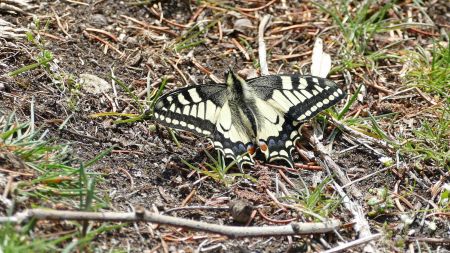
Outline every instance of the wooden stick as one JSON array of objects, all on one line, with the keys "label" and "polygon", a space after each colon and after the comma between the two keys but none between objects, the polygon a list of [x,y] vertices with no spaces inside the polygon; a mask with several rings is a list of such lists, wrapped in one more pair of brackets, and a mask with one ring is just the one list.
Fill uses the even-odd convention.
[{"label": "wooden stick", "polygon": [[0,224],[5,223],[21,223],[32,218],[40,220],[67,220],[90,221],[136,222],[141,221],[174,226],[220,234],[233,238],[242,237],[257,237],[280,236],[306,234],[327,233],[339,228],[340,224],[338,220],[331,219],[321,223],[306,223],[294,222],[288,225],[278,226],[266,226],[260,227],[258,226],[252,227],[230,226],[196,221],[189,219],[175,217],[153,213],[142,208],[136,208],[136,212],[94,212],[72,211],[44,209],[28,209],[22,212],[17,213],[13,216],[5,217],[0,217]]},{"label": "wooden stick", "polygon": [[418,237],[410,237],[406,239],[408,240],[407,241],[413,242],[415,241],[431,243],[442,244],[450,244],[450,238],[436,238]]}]

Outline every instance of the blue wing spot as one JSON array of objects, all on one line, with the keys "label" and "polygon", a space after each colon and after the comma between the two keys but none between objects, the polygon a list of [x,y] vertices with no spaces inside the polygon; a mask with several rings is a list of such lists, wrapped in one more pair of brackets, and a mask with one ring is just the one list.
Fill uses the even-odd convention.
[{"label": "blue wing spot", "polygon": [[276,144],[275,140],[274,139],[270,139],[268,142],[268,146],[271,147],[275,146]]},{"label": "blue wing spot", "polygon": [[242,153],[246,152],[247,151],[245,146],[243,145],[245,144],[240,143],[238,146],[238,150]]},{"label": "blue wing spot", "polygon": [[285,140],[284,142],[281,138],[279,141],[278,139],[278,145],[279,147],[283,147],[285,142]]}]

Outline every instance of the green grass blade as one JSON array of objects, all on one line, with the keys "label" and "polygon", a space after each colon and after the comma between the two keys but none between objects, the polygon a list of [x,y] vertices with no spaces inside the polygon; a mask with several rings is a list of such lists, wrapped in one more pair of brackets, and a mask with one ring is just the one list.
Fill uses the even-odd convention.
[{"label": "green grass blade", "polygon": [[140,113],[144,112],[143,111],[143,109],[141,103],[140,104],[139,99],[135,93],[128,87],[127,86],[124,82],[119,79],[112,76],[110,77],[124,90],[127,94],[128,95],[132,98],[135,104],[138,108]]},{"label": "green grass blade", "polygon": [[348,112],[350,108],[357,99],[358,96],[363,85],[364,84],[360,84],[356,91],[352,96],[348,102],[341,111],[338,115],[337,118],[338,120],[342,119],[343,116]]},{"label": "green grass blade", "polygon": [[175,134],[175,131],[173,129],[169,128],[168,129],[169,133],[172,139],[178,148],[182,147],[181,146],[181,144],[178,140]]},{"label": "green grass blade", "polygon": [[36,63],[31,64],[20,68],[14,71],[8,73],[9,76],[14,77],[22,73],[30,71],[37,68],[50,62],[54,59],[52,55],[50,58],[41,59]]},{"label": "green grass blade", "polygon": [[391,140],[390,139],[383,131],[375,119],[370,112],[368,112],[373,128],[379,137],[381,137],[381,139],[387,140]]},{"label": "green grass blade", "polygon": [[168,81],[168,79],[165,75],[162,79],[161,84],[158,89],[156,93],[152,99],[150,106],[151,115],[153,116],[154,111],[154,107],[156,103],[156,102],[160,96],[161,96]]},{"label": "green grass blade", "polygon": [[116,148],[116,145],[114,145],[109,148],[103,151],[95,157],[87,162],[85,164],[85,168],[87,168],[89,167],[108,154],[115,148]]}]

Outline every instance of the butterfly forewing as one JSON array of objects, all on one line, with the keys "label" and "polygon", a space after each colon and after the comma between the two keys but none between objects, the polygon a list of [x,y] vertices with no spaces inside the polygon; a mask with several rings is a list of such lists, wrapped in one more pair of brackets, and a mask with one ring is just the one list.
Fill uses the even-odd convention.
[{"label": "butterfly forewing", "polygon": [[322,111],[332,106],[345,96],[345,93],[337,87],[335,83],[327,79],[312,76],[290,75],[271,75],[248,80],[248,84],[254,91],[256,96],[266,101],[273,106],[286,114],[293,119],[300,122],[305,121],[313,117]]},{"label": "butterfly forewing", "polygon": [[222,109],[223,104],[226,102],[226,86],[222,85],[206,85],[204,86],[193,86],[176,90],[160,97],[155,104],[154,111],[155,118],[163,125],[177,129],[195,132],[201,135],[210,136],[216,129],[216,123]]},{"label": "butterfly forewing", "polygon": [[215,148],[221,151],[226,158],[237,159],[239,164],[253,162],[251,158],[247,156],[240,156],[247,152],[245,144],[252,142],[247,134],[241,131],[241,128],[232,121],[231,110],[228,103],[226,95],[226,86],[222,84],[216,85],[194,86],[175,90],[160,97],[155,104],[154,111],[154,115],[156,120],[163,125],[176,129],[190,131],[207,137],[212,141]]}]

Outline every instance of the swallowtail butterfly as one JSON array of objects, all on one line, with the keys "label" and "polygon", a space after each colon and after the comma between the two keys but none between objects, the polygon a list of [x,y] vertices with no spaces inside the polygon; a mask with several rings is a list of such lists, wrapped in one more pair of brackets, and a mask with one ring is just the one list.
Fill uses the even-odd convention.
[{"label": "swallowtail butterfly", "polygon": [[271,75],[245,80],[231,71],[225,74],[226,84],[220,84],[192,86],[175,90],[160,97],[155,103],[154,112],[155,119],[163,125],[177,129],[189,131],[208,137],[216,148],[228,158],[236,159],[240,167],[244,164],[254,164],[253,158],[258,147],[268,162],[281,158],[293,166],[291,154],[296,141],[299,137],[299,125],[313,117],[321,111],[332,106],[346,95],[333,81],[319,77],[303,75]]}]

